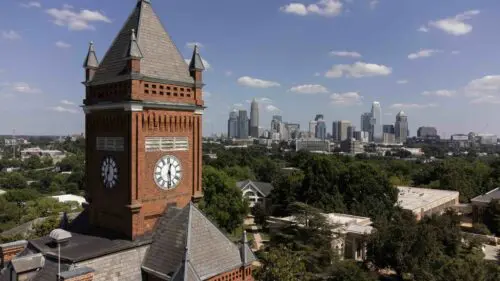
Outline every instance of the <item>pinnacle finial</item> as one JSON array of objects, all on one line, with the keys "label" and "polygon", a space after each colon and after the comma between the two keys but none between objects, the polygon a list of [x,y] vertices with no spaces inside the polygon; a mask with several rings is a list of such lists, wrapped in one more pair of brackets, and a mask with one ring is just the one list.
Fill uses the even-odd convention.
[{"label": "pinnacle finial", "polygon": [[87,55],[85,59],[83,67],[86,68],[97,68],[99,65],[95,51],[94,42],[92,41],[89,42],[89,47]]},{"label": "pinnacle finial", "polygon": [[203,62],[199,53],[199,48],[197,42],[194,46],[192,58],[189,64],[189,69],[192,70],[198,70],[202,71],[206,69],[205,68],[203,64]]},{"label": "pinnacle finial", "polygon": [[131,29],[131,41],[136,41],[136,38],[135,29]]}]

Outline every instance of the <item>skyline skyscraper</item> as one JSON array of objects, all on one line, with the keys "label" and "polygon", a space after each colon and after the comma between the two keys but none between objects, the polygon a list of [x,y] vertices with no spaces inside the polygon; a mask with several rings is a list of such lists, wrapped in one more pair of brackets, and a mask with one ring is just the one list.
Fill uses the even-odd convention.
[{"label": "skyline skyscraper", "polygon": [[246,110],[239,110],[238,119],[238,138],[241,139],[247,139],[249,135],[249,121],[248,117],[247,112]]},{"label": "skyline skyscraper", "polygon": [[333,121],[332,124],[332,138],[334,141],[338,141],[340,139],[339,134],[339,129],[338,131],[339,125],[339,121]]},{"label": "skyline skyscraper", "polygon": [[376,142],[380,142],[383,140],[382,121],[382,111],[380,103],[378,101],[374,101],[372,104],[371,113],[371,130],[372,140]]},{"label": "skyline skyscraper", "polygon": [[406,141],[408,137],[408,124],[407,115],[402,111],[401,111],[397,114],[396,118],[395,129],[395,134],[396,142],[401,143],[407,142]]},{"label": "skyline skyscraper", "polygon": [[255,98],[252,102],[251,104],[251,108],[250,127],[250,133],[251,137],[256,138],[260,137],[259,136],[259,105]]},{"label": "skyline skyscraper", "polygon": [[229,115],[228,124],[228,138],[236,138],[239,136],[238,131],[238,113],[235,111],[231,111]]},{"label": "skyline skyscraper", "polygon": [[366,112],[362,114],[361,117],[360,127],[361,131],[370,132],[371,132],[371,126],[370,121],[372,117],[372,116],[371,112]]},{"label": "skyline skyscraper", "polygon": [[326,139],[326,124],[324,120],[324,116],[321,114],[317,114],[315,118],[316,123],[315,132],[315,137],[318,139],[322,139],[322,140]]}]

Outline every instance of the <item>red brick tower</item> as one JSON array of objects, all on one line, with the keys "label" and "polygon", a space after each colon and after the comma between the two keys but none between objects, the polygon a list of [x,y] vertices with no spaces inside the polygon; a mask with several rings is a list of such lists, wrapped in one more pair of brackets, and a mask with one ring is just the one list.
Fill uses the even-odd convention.
[{"label": "red brick tower", "polygon": [[204,105],[202,94],[202,74],[204,67],[196,47],[189,66],[184,60],[152,8],[149,0],[140,0],[99,64],[92,43],[84,65],[86,72],[86,96],[84,102],[86,129],[86,184],[91,224],[96,227],[112,230],[129,238],[134,239],[152,230],[157,220],[169,206],[183,207],[191,201],[195,201],[202,197],[201,179],[202,143],[202,116]]}]

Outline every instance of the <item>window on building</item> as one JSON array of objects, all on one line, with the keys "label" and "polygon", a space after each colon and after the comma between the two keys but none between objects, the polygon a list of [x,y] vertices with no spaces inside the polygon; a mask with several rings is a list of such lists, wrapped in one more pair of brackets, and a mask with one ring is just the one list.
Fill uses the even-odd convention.
[{"label": "window on building", "polygon": [[189,147],[188,141],[188,137],[147,137],[145,142],[146,150],[147,152],[160,151],[187,151]]},{"label": "window on building", "polygon": [[122,137],[97,137],[96,140],[96,149],[99,151],[123,151],[124,149],[124,138]]}]

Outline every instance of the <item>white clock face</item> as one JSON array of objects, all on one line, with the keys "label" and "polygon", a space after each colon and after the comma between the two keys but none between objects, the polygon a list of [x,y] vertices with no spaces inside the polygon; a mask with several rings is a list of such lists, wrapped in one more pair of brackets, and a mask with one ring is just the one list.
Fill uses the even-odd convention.
[{"label": "white clock face", "polygon": [[166,155],[161,158],[156,164],[154,171],[154,179],[159,188],[166,190],[172,189],[176,187],[179,183],[182,177],[182,168],[179,160],[175,157],[170,155]]},{"label": "white clock face", "polygon": [[114,187],[117,183],[118,179],[118,167],[115,160],[112,157],[108,156],[103,159],[101,166],[101,174],[103,183],[105,187],[110,189]]}]

